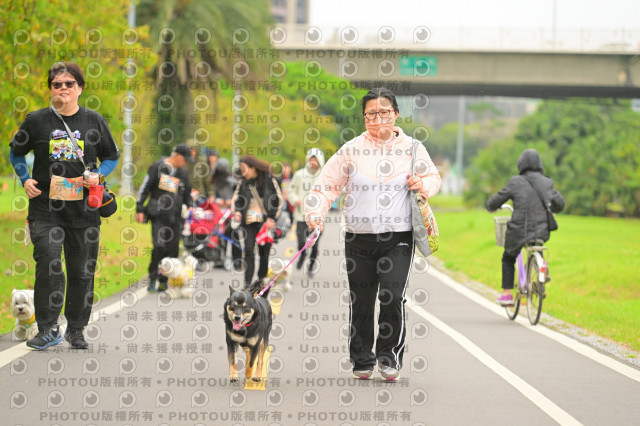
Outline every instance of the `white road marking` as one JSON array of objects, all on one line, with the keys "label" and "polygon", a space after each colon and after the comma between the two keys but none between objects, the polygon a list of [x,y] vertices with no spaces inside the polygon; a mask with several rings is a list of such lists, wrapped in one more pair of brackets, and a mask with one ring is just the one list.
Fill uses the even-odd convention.
[{"label": "white road marking", "polygon": [[[24,341],[1,352],[0,353],[0,368],[1,368],[15,360],[34,351],[34,349],[27,347]],[[122,301],[120,300],[109,305],[102,309],[92,312],[92,319],[88,322],[91,323],[96,322],[101,318],[112,314],[122,309]],[[148,294],[146,287],[144,287],[134,292],[139,301]],[[66,326],[60,326],[60,334],[64,333]]]},{"label": "white road marking", "polygon": [[409,308],[419,315],[435,327],[450,337],[472,355],[513,387],[558,423],[562,425],[581,425],[581,423],[546,397],[539,391],[497,361],[463,335],[420,307],[409,305]]},{"label": "white road marking", "polygon": [[[532,326],[525,317],[518,316],[515,321],[530,330],[551,339],[580,354],[635,381],[640,382],[640,371],[624,364],[607,355],[603,354],[588,346],[580,342],[565,335],[540,325]],[[431,267],[427,272],[447,286],[462,295],[492,312],[507,319],[503,308],[463,285],[459,283],[447,275]]]}]

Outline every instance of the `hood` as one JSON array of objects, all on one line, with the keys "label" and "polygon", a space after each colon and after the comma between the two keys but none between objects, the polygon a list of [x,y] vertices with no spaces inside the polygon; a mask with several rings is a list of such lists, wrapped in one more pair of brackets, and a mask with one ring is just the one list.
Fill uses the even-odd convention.
[{"label": "hood", "polygon": [[528,149],[523,152],[518,160],[517,165],[519,172],[519,174],[523,174],[528,171],[534,171],[538,172],[543,173],[543,167],[541,159],[539,153],[534,149]]},{"label": "hood", "polygon": [[312,148],[307,151],[306,158],[306,162],[308,162],[311,157],[316,157],[319,163],[319,164],[321,170],[324,165],[325,161],[324,155],[321,149],[317,148]]},{"label": "hood", "polygon": [[215,165],[215,172],[228,172],[229,170],[229,162],[230,161],[225,158],[219,158]]}]

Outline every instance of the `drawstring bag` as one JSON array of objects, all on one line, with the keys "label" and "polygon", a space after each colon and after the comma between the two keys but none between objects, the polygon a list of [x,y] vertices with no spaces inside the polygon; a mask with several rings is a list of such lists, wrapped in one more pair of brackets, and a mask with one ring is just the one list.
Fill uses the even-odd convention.
[{"label": "drawstring bag", "polygon": [[[414,242],[421,253],[426,257],[439,249],[439,233],[436,219],[430,206],[422,197],[418,191],[414,190],[410,192],[410,197],[412,216],[412,222]],[[411,168],[412,174],[414,173],[415,163],[415,156],[417,152],[417,143],[414,139],[413,154]]]}]

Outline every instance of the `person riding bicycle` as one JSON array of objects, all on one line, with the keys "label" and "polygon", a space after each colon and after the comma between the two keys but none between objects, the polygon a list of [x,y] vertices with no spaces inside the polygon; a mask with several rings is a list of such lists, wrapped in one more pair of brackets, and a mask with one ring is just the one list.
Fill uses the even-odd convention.
[{"label": "person riding bicycle", "polygon": [[497,300],[502,306],[513,304],[514,271],[516,259],[523,246],[536,240],[549,241],[550,233],[547,218],[547,212],[536,190],[540,191],[550,204],[551,211],[555,213],[561,212],[565,205],[564,197],[554,188],[553,180],[543,175],[543,166],[539,153],[534,149],[526,149],[519,158],[517,164],[519,175],[511,177],[504,188],[490,198],[486,204],[487,210],[492,211],[496,210],[510,198],[513,202],[513,213],[511,219],[508,223],[505,237],[504,252],[502,258],[502,286],[503,292]]}]

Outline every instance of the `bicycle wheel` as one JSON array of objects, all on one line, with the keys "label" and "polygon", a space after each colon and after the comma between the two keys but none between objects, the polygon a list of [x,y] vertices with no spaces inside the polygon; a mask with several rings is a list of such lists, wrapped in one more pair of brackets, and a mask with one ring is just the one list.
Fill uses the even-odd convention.
[{"label": "bicycle wheel", "polygon": [[505,306],[505,310],[509,319],[513,320],[517,317],[521,303],[521,299],[522,295],[519,290],[520,286],[518,275],[516,272],[514,280],[514,288],[513,292],[514,300],[514,304],[510,306]]},{"label": "bicycle wheel", "polygon": [[517,316],[519,311],[521,299],[520,294],[516,292],[515,296],[514,297],[514,304],[510,306],[505,306],[505,310],[509,319],[514,320]]},{"label": "bicycle wheel", "polygon": [[539,277],[538,265],[534,256],[530,256],[528,260],[527,271],[527,311],[529,320],[532,325],[536,325],[539,321],[544,297],[544,282],[540,282]]}]

